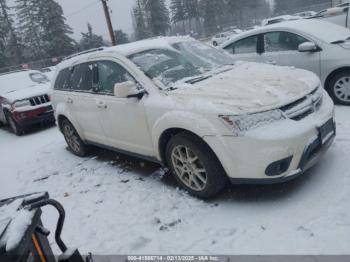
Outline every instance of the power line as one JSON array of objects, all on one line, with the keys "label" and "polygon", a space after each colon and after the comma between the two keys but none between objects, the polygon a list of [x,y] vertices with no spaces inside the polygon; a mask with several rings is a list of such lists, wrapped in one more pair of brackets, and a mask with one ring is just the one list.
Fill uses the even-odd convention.
[{"label": "power line", "polygon": [[100,1],[98,0],[96,0],[91,3],[76,11],[67,15],[66,14],[66,18],[68,18],[76,15],[95,5]]}]

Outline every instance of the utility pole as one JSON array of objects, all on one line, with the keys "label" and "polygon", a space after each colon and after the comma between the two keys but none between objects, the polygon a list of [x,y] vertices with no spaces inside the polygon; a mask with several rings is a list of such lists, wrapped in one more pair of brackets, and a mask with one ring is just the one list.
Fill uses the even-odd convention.
[{"label": "utility pole", "polygon": [[104,10],[105,15],[108,28],[112,44],[114,47],[116,44],[116,39],[113,28],[110,16],[109,9],[107,3],[108,0],[101,0]]}]

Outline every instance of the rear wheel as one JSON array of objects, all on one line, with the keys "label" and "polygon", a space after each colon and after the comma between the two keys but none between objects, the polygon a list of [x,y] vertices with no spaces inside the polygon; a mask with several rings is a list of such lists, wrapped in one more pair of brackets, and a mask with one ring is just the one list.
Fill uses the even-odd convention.
[{"label": "rear wheel", "polygon": [[63,120],[61,127],[62,127],[62,131],[69,148],[72,153],[78,156],[83,157],[87,154],[87,147],[80,137],[75,129],[71,123],[67,120]]},{"label": "rear wheel", "polygon": [[329,83],[328,90],[329,93],[335,103],[345,105],[350,105],[350,71],[344,71],[339,73],[338,73],[334,76],[332,78]]},{"label": "rear wheel", "polygon": [[198,137],[186,133],[182,133],[173,137],[170,141],[167,146],[166,154],[167,162],[172,172],[182,187],[195,196],[206,199],[214,196],[221,192],[227,183],[227,178],[225,172],[216,156],[205,142]]}]

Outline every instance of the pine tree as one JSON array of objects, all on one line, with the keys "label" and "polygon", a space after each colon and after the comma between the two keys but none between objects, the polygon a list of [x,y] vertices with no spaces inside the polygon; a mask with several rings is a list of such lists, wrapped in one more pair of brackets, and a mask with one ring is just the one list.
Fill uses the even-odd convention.
[{"label": "pine tree", "polygon": [[114,31],[114,32],[118,46],[120,44],[124,44],[129,42],[129,39],[127,34],[121,30],[118,30]]},{"label": "pine tree", "polygon": [[147,38],[151,36],[151,32],[148,30],[146,21],[145,2],[144,0],[137,0],[132,12],[134,29],[136,39],[139,40]]},{"label": "pine tree", "polygon": [[0,66],[12,65],[20,63],[22,54],[18,37],[14,27],[14,22],[11,15],[9,13],[9,8],[7,4],[6,0],[0,0],[0,58]]},{"label": "pine tree", "polygon": [[40,12],[42,31],[43,33],[42,38],[44,46],[44,51],[48,57],[56,57],[61,56],[68,55],[74,52],[76,48],[76,43],[69,35],[73,33],[71,28],[66,24],[66,19],[63,14],[63,9],[58,3],[53,0],[39,0],[42,2]]},{"label": "pine tree", "polygon": [[37,60],[46,58],[44,47],[44,43],[42,37],[44,34],[43,29],[41,25],[41,21],[40,12],[42,1],[36,0],[16,0],[16,4],[18,25],[18,29],[22,39],[21,39],[23,43],[25,43],[25,55],[26,60]]},{"label": "pine tree", "polygon": [[82,39],[80,40],[79,47],[80,51],[89,50],[89,49],[98,48],[105,45],[105,43],[102,36],[99,36],[93,33],[93,29],[91,25],[89,24],[87,25],[88,29],[88,32],[86,33],[82,33]]},{"label": "pine tree", "polygon": [[147,20],[147,24],[150,31],[152,32],[153,36],[155,36],[166,35],[166,34],[170,28],[170,18],[169,11],[166,6],[165,1],[166,0],[147,0],[145,3],[145,8]]},{"label": "pine tree", "polygon": [[184,1],[187,1],[185,0],[171,0],[170,11],[171,9],[171,21],[176,24],[176,23],[184,21],[186,19],[185,16],[185,12]]},{"label": "pine tree", "polygon": [[312,6],[315,5],[330,4],[333,2],[330,0],[292,0],[294,1],[286,0],[275,0],[274,12],[277,14],[286,14],[290,12],[295,12],[300,11],[306,7]]}]

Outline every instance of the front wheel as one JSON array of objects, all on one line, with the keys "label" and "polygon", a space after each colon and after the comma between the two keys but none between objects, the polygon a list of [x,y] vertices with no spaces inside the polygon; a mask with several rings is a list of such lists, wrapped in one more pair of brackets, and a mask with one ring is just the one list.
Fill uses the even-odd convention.
[{"label": "front wheel", "polygon": [[72,153],[78,156],[83,157],[87,154],[87,147],[82,140],[73,126],[68,120],[63,120],[62,125],[62,131],[69,148]]},{"label": "front wheel", "polygon": [[350,105],[350,71],[344,71],[339,73],[338,73],[333,77],[332,78],[329,83],[328,90],[329,93],[335,103],[343,105]]},{"label": "front wheel", "polygon": [[197,137],[186,133],[182,133],[175,136],[171,139],[167,146],[166,155],[168,165],[172,172],[175,176],[180,185],[193,195],[205,199],[213,197],[223,190],[227,183],[227,177],[219,161],[214,153],[204,141]]}]

